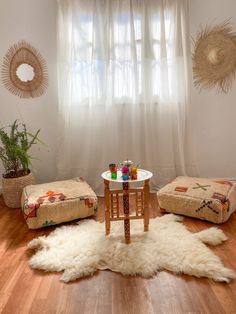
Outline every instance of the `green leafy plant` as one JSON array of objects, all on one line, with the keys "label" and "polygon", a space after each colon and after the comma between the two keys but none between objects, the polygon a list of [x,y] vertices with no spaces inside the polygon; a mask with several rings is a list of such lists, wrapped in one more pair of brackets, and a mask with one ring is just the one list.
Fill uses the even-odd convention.
[{"label": "green leafy plant", "polygon": [[5,171],[3,175],[4,178],[13,178],[22,176],[27,175],[30,171],[29,166],[33,157],[29,155],[29,152],[28,152],[32,145],[39,143],[46,145],[41,141],[39,140],[38,136],[40,129],[34,134],[27,131],[26,125],[18,122],[18,120],[15,120],[12,125],[8,126],[9,132],[6,131],[6,127],[0,129],[0,141],[2,145],[0,147],[0,158],[3,164]]}]

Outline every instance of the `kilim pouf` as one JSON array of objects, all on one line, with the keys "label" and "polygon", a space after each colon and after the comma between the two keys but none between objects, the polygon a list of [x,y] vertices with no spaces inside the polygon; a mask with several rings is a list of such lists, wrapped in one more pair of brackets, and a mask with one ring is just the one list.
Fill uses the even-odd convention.
[{"label": "kilim pouf", "polygon": [[48,226],[90,216],[94,214],[97,208],[97,196],[88,184],[83,179],[75,178],[77,179],[66,180],[34,185],[28,185],[23,191],[21,202],[24,217],[29,228],[34,229]]},{"label": "kilim pouf", "polygon": [[224,223],[236,209],[236,184],[226,180],[215,180],[211,179],[181,176],[176,178],[176,179],[162,188],[157,193],[158,199],[161,212],[169,212],[194,217],[216,223]]}]

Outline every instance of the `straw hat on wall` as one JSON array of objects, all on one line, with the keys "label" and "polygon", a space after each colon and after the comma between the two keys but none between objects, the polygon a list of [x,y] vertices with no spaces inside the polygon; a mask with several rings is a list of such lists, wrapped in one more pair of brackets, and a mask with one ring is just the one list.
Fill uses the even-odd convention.
[{"label": "straw hat on wall", "polygon": [[232,85],[232,82],[236,75],[236,33],[232,31],[231,25],[228,20],[221,24],[213,27],[207,26],[201,29],[194,43],[194,51],[192,56],[194,83],[196,87],[205,88],[218,87],[218,89],[226,93]]}]

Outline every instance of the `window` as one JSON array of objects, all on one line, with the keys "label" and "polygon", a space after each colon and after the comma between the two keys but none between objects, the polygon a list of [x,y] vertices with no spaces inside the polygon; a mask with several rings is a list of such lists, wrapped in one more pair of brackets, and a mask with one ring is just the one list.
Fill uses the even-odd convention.
[{"label": "window", "polygon": [[172,46],[171,39],[173,35],[171,31],[171,15],[167,10],[164,15],[157,13],[151,15],[151,21],[145,19],[141,13],[137,13],[133,14],[125,12],[121,12],[112,14],[108,24],[101,22],[101,18],[95,14],[81,12],[76,15],[73,20],[77,27],[72,27],[71,45],[73,45],[73,55],[71,67],[73,73],[72,90],[73,99],[72,101],[75,105],[92,103],[103,104],[108,98],[116,103],[143,102],[149,94],[153,102],[158,102],[162,92],[162,86],[161,77],[163,77],[162,71],[166,71],[168,78],[168,82],[171,82],[171,50]]}]

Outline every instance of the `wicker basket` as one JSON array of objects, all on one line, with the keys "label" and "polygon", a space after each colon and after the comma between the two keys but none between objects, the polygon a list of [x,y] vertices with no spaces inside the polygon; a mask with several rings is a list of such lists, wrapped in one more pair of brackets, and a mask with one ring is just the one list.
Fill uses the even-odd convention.
[{"label": "wicker basket", "polygon": [[23,189],[25,186],[35,184],[35,179],[32,173],[30,172],[29,174],[16,178],[2,178],[2,192],[5,204],[9,207],[12,208],[19,208],[21,205],[21,197]]}]

